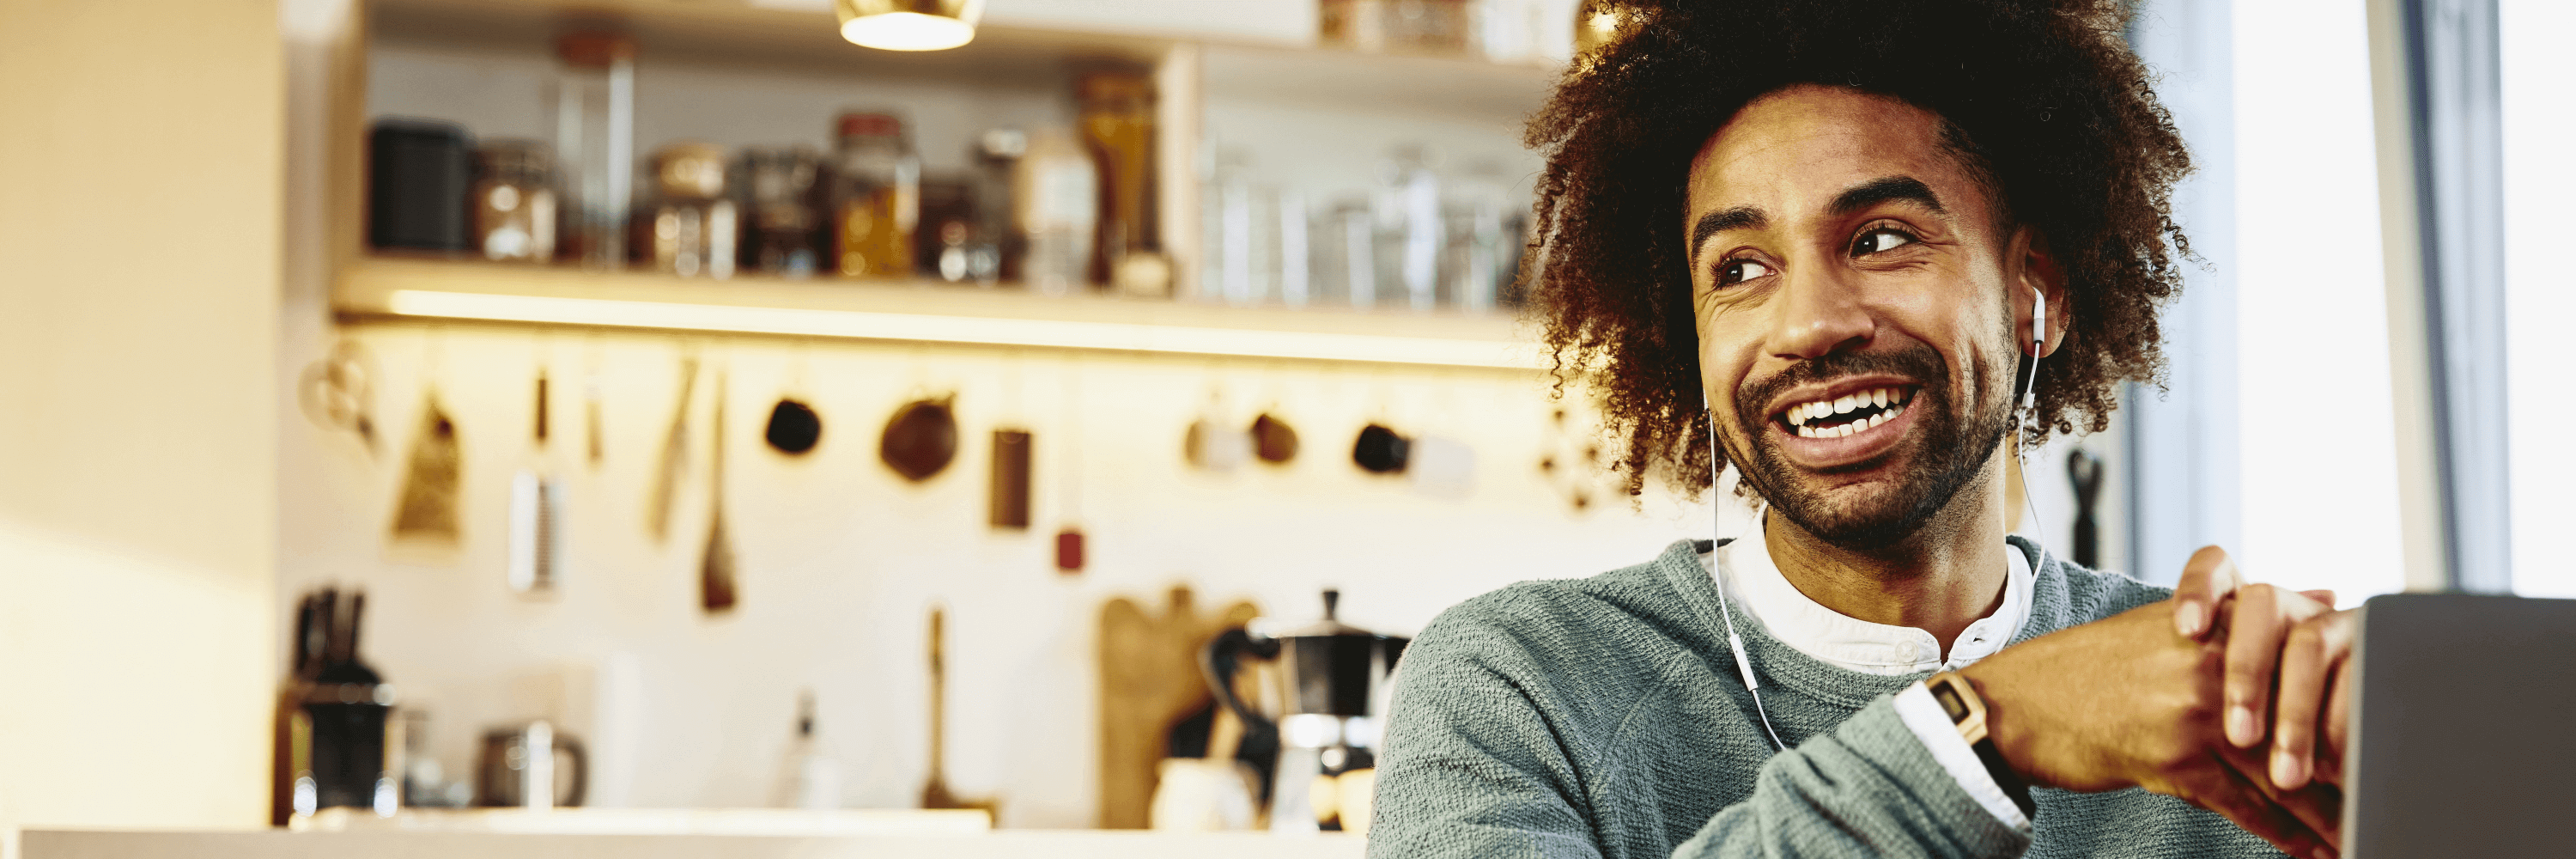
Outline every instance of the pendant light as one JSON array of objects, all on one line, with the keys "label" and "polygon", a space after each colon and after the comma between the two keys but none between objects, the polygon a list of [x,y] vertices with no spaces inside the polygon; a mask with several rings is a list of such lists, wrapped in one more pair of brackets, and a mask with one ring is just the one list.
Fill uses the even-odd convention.
[{"label": "pendant light", "polygon": [[932,51],[959,47],[972,41],[985,0],[833,0],[844,38],[860,46],[897,51]]}]

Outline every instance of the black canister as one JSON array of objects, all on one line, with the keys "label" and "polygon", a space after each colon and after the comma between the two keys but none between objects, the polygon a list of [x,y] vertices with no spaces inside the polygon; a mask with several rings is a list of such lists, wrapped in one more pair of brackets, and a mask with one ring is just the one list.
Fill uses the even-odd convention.
[{"label": "black canister", "polygon": [[377,120],[371,129],[369,155],[369,242],[373,247],[449,251],[468,250],[470,229],[468,206],[473,176],[471,143],[465,129],[456,123],[438,120],[392,117]]}]

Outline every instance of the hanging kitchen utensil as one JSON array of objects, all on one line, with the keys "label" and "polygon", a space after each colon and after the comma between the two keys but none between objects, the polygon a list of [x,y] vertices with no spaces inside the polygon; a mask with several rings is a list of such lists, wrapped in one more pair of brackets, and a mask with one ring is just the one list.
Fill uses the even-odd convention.
[{"label": "hanging kitchen utensil", "polygon": [[930,687],[929,754],[928,774],[922,794],[921,807],[927,809],[980,809],[991,813],[998,805],[992,798],[966,798],[955,795],[944,782],[945,712],[945,689],[944,606],[933,605],[928,620],[928,658]]},{"label": "hanging kitchen utensil", "polygon": [[375,430],[373,413],[372,366],[359,342],[352,338],[344,338],[334,344],[330,354],[307,368],[299,386],[299,400],[308,417],[324,426],[350,431],[360,439],[371,456],[375,450]]},{"label": "hanging kitchen utensil", "polygon": [[1053,563],[1059,575],[1071,576],[1081,574],[1086,564],[1085,536],[1080,527],[1083,429],[1080,416],[1082,374],[1079,359],[1069,359],[1063,367],[1063,383],[1058,386],[1061,397],[1060,454],[1054,458],[1059,472],[1055,482],[1061,494],[1058,510],[1061,523],[1053,545]]},{"label": "hanging kitchen utensil", "polygon": [[1192,465],[1203,470],[1222,473],[1234,471],[1251,458],[1253,445],[1247,433],[1222,423],[1211,416],[1192,422],[1185,433],[1184,444],[1185,459]]},{"label": "hanging kitchen utensil", "polygon": [[1032,441],[1030,434],[1024,430],[994,430],[992,437],[993,462],[989,504],[989,522],[992,527],[1024,530],[1029,527],[1030,519]]},{"label": "hanging kitchen utensil", "polygon": [[680,371],[680,383],[673,414],[665,438],[648,502],[647,518],[648,532],[657,543],[667,537],[674,498],[685,458],[687,416],[697,370],[697,361],[693,355],[682,359]]},{"label": "hanging kitchen utensil", "polygon": [[735,559],[723,511],[724,416],[726,385],[725,375],[720,371],[716,381],[711,425],[710,482],[710,530],[700,567],[701,608],[710,614],[731,611],[738,599]]},{"label": "hanging kitchen utensil", "polygon": [[2076,511],[2071,531],[2072,556],[2076,564],[2089,568],[2099,568],[2099,529],[2095,508],[2105,471],[2103,459],[2078,447],[2070,451],[2067,460],[2068,474],[2075,498]]},{"label": "hanging kitchen utensil", "polygon": [[552,591],[560,565],[561,482],[545,467],[544,453],[549,433],[549,390],[547,377],[542,368],[536,377],[531,465],[514,475],[511,494],[508,575],[507,581],[512,590],[526,595]]},{"label": "hanging kitchen utensil", "polygon": [[1461,441],[1445,437],[1425,435],[1414,438],[1406,446],[1404,472],[1416,490],[1433,495],[1452,497],[1463,496],[1472,489],[1475,467],[1474,451]]},{"label": "hanging kitchen utensil", "polygon": [[818,415],[807,403],[791,398],[782,398],[773,408],[765,430],[764,436],[769,445],[780,452],[791,455],[800,455],[810,452],[817,444],[822,428]]},{"label": "hanging kitchen utensil", "polygon": [[1373,423],[1364,427],[1355,440],[1352,459],[1361,469],[1378,474],[1395,474],[1406,470],[1411,442],[1390,428]]},{"label": "hanging kitchen utensil", "polygon": [[458,506],[461,459],[456,427],[443,411],[434,390],[425,397],[420,425],[414,438],[392,528],[393,536],[398,539],[423,539],[455,543],[460,537]]},{"label": "hanging kitchen utensil", "polygon": [[924,481],[944,470],[954,459],[958,444],[957,428],[952,408],[954,393],[935,399],[916,400],[901,407],[889,421],[882,436],[880,450],[881,459],[898,474],[913,482]]},{"label": "hanging kitchen utensil", "polygon": [[1293,460],[1299,449],[1298,435],[1290,425],[1270,412],[1265,412],[1256,418],[1249,431],[1253,444],[1255,454],[1263,461],[1275,465],[1284,465]]}]

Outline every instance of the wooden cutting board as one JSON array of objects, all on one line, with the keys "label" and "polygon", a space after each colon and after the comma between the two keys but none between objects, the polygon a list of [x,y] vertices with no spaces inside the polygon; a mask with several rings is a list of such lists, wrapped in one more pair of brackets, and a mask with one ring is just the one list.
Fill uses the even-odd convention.
[{"label": "wooden cutting board", "polygon": [[1101,685],[1100,828],[1145,829],[1168,731],[1174,722],[1208,704],[1213,700],[1199,668],[1199,654],[1216,634],[1260,616],[1255,604],[1240,600],[1215,613],[1201,614],[1189,587],[1174,586],[1159,616],[1124,597],[1110,600],[1101,609],[1098,650]]}]

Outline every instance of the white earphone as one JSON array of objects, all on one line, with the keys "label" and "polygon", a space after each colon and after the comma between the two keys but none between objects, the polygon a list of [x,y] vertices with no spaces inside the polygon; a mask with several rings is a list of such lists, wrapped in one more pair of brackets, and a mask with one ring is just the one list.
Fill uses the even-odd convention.
[{"label": "white earphone", "polygon": [[[1778,750],[1785,751],[1786,746],[1770,722],[1759,695],[1758,681],[1740,637],[1734,628],[1724,581],[1715,581],[1728,643],[1748,691],[1752,695],[1758,717]],[[2046,332],[2046,302],[2043,292],[2032,286],[2034,301],[2031,346],[2031,366],[2023,383],[2018,410],[2025,413],[2035,407],[2035,379]],[[1711,488],[1713,503],[1721,471],[1716,438],[1717,431],[1712,407],[1703,411],[1707,419],[1711,464]],[[2040,519],[2032,492],[2025,487],[2024,496],[2035,523]],[[2046,548],[2032,541],[2041,553],[2040,567],[2046,564]],[[1712,570],[1721,570],[1718,561],[1712,557]],[[2014,453],[2016,460],[2020,461],[2020,449],[2016,443]],[[1718,544],[1713,541],[1711,552],[1715,552]],[[2023,462],[2023,471],[2027,475],[2027,464]]]}]

